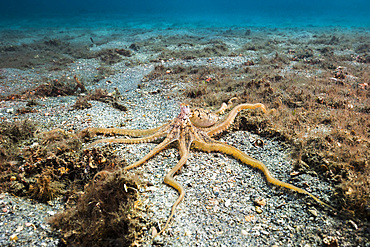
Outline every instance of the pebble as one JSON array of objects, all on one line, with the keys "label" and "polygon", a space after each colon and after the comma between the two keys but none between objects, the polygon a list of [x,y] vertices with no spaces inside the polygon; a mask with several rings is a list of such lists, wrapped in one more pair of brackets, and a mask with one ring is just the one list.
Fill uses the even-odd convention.
[{"label": "pebble", "polygon": [[14,113],[14,109],[12,108],[10,108],[6,110],[6,114],[7,113],[13,114]]},{"label": "pebble", "polygon": [[47,213],[51,216],[55,215],[57,213],[54,211],[47,211]]},{"label": "pebble", "polygon": [[157,232],[156,228],[153,226],[151,229],[151,235],[152,237],[156,236]]},{"label": "pebble", "polygon": [[209,202],[211,205],[218,205],[219,203],[219,201],[217,199],[211,198],[210,197]]},{"label": "pebble", "polygon": [[218,196],[220,192],[220,189],[219,188],[215,186],[214,188],[213,186],[213,191],[216,196]]},{"label": "pebble", "polygon": [[[40,244],[46,236],[50,237],[45,243],[49,246],[57,246],[59,241],[55,234],[53,234],[50,228],[46,223],[46,220],[49,216],[48,211],[56,212],[62,210],[62,205],[57,201],[53,201],[50,205],[46,204],[36,203],[34,201],[26,199],[12,196],[7,193],[2,193],[0,196],[1,200],[0,204],[4,206],[8,206],[6,212],[3,209],[0,220],[0,246],[10,246],[9,241],[15,242],[20,246],[40,246]],[[4,239],[5,235],[8,238]],[[55,238],[51,238],[52,235]]]},{"label": "pebble", "polygon": [[245,230],[243,229],[242,228],[241,233],[243,236],[247,236],[248,234],[249,233]]},{"label": "pebble", "polygon": [[231,203],[231,200],[229,199],[228,198],[225,202],[225,207],[229,207]]},{"label": "pebble", "polygon": [[18,225],[18,226],[15,231],[18,232],[22,231],[24,228],[22,225]]},{"label": "pebble", "polygon": [[153,192],[159,189],[157,188],[159,187],[154,186],[150,186],[146,188],[146,191],[150,191]]},{"label": "pebble", "polygon": [[317,217],[318,215],[318,214],[317,210],[313,209],[309,209],[308,211],[314,216]]}]

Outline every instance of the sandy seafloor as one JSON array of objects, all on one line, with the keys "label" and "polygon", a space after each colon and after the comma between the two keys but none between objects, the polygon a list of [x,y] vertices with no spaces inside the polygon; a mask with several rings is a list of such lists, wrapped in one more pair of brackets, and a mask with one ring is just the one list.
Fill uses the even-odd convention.
[{"label": "sandy seafloor", "polygon": [[[311,201],[305,196],[269,185],[261,173],[224,154],[214,153],[210,154],[194,151],[190,155],[186,165],[176,178],[184,187],[186,191],[185,199],[181,202],[169,227],[169,232],[162,237],[163,246],[326,246],[325,242],[335,238],[340,246],[370,246],[368,236],[358,233],[368,226],[334,215]],[[111,92],[116,87],[124,97],[124,103],[128,108],[128,112],[122,112],[101,102],[91,101],[93,108],[82,110],[71,110],[77,96],[50,97],[41,99],[36,112],[15,116],[16,109],[25,105],[26,101],[0,101],[0,116],[3,121],[28,118],[35,120],[46,130],[57,128],[80,130],[86,127],[102,127],[119,126],[123,121],[126,128],[153,128],[177,116],[179,105],[183,100],[182,92],[187,85],[175,81],[163,85],[160,80],[148,81],[142,79],[158,64],[197,64],[227,66],[236,66],[259,56],[254,50],[242,56],[212,58],[211,64],[208,57],[186,60],[174,59],[170,61],[154,62],[149,61],[153,55],[142,49],[133,53],[133,56],[110,66],[116,73],[92,84],[99,62],[95,59],[78,59],[61,70],[49,71],[44,64],[28,69],[0,68],[0,94],[5,95],[19,93],[40,84],[41,78],[49,78],[56,79],[63,75],[71,77],[75,74],[82,78],[88,90],[103,88]],[[232,49],[247,41],[249,37],[232,37],[224,36],[215,28],[194,29],[190,28],[148,29],[102,29],[86,30],[82,28],[71,30],[56,27],[49,29],[38,29],[25,32],[18,30],[1,30],[1,45],[31,43],[36,40],[64,38],[68,36],[69,42],[87,42],[93,36],[100,40],[108,40],[100,45],[93,45],[89,49],[120,48],[128,49],[131,43],[147,40],[151,37],[180,35],[200,36],[224,41]],[[295,181],[291,181],[292,162],[289,157],[289,151],[277,142],[259,137],[244,131],[225,132],[219,139],[236,147],[264,163],[275,177],[283,181],[290,181],[296,185],[305,188],[321,199],[330,203],[331,185],[316,176],[305,174]],[[57,200],[51,208],[29,206],[29,210],[25,209],[19,210],[15,206],[12,214],[0,211],[0,246],[56,246],[58,241],[42,220],[63,208]],[[143,203],[148,206],[151,212],[144,216],[162,226],[169,215],[170,209],[177,196],[176,191],[163,183],[164,176],[178,161],[178,150],[170,148],[165,150],[137,169],[142,172],[144,179],[151,182],[153,186],[141,194]],[[136,161],[157,144],[121,145],[114,145],[121,156],[130,162]],[[289,38],[299,37],[308,39],[316,32],[315,28],[287,28],[274,34],[263,28],[253,27],[252,32],[265,32],[273,39],[274,35]],[[1,194],[0,203],[9,205],[9,201],[18,204],[25,199],[25,206],[28,199],[15,198],[7,194]],[[262,208],[262,212],[257,212],[253,200],[259,197],[266,199],[267,205]],[[23,214],[31,214],[30,211],[36,211],[35,228],[25,225],[29,220]],[[151,246],[151,231],[147,229],[146,234],[141,242],[142,246]],[[265,142],[264,148],[255,147],[251,144],[257,137]],[[135,59],[142,62],[134,66],[126,66],[127,59]],[[10,241],[11,234],[17,234],[18,241]],[[369,29],[363,28],[356,31],[368,33]],[[37,241],[37,236],[42,236],[43,241]],[[142,82],[146,86],[137,88]],[[175,46],[168,49],[179,49]]]}]

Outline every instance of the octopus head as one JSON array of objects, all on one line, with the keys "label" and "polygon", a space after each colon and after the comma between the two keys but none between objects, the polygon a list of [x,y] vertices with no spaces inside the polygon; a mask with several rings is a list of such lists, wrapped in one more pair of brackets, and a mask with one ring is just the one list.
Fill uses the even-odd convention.
[{"label": "octopus head", "polygon": [[185,104],[181,104],[180,107],[181,110],[179,115],[178,117],[182,119],[189,119],[190,116],[191,118],[191,110],[189,106],[190,105]]}]

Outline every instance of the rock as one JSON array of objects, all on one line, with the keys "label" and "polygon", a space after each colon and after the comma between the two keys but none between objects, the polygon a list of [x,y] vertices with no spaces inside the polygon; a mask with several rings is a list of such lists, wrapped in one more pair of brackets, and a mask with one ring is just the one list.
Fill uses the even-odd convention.
[{"label": "rock", "polygon": [[10,191],[14,193],[15,194],[21,194],[22,190],[26,188],[25,187],[22,183],[16,181],[12,181],[14,182],[10,185]]},{"label": "rock", "polygon": [[50,211],[52,210],[46,212],[51,216],[55,215],[57,213],[54,211]]},{"label": "rock", "polygon": [[164,243],[164,241],[162,237],[160,236],[156,236],[153,240],[153,244],[158,245],[163,245]]},{"label": "rock", "polygon": [[338,247],[338,240],[335,238],[331,236],[324,236],[323,241],[324,245],[331,247]]},{"label": "rock", "polygon": [[9,108],[5,111],[8,113],[12,113],[10,114],[14,113],[14,109],[13,108]]},{"label": "rock", "polygon": [[146,188],[146,192],[147,191],[153,192],[159,189],[155,186],[150,186]]}]

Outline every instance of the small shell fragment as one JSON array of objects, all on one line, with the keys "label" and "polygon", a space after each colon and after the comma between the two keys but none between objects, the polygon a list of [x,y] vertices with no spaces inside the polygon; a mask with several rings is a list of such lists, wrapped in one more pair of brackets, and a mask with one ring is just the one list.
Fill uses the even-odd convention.
[{"label": "small shell fragment", "polygon": [[188,229],[186,229],[184,233],[185,236],[191,236],[191,231]]},{"label": "small shell fragment", "polygon": [[153,192],[159,189],[155,186],[150,186],[146,188],[146,191],[151,191]]},{"label": "small shell fragment", "polygon": [[105,163],[107,161],[105,157],[102,157],[100,161],[100,163]]},{"label": "small shell fragment", "polygon": [[310,209],[308,210],[313,216],[317,217],[318,216],[318,212],[314,209]]},{"label": "small shell fragment", "polygon": [[216,196],[219,195],[220,190],[219,189],[219,188],[215,186],[214,188],[213,186],[213,191]]},{"label": "small shell fragment", "polygon": [[352,225],[354,229],[358,230],[358,226],[357,225],[354,221],[350,220],[348,222]]},{"label": "small shell fragment", "polygon": [[248,222],[250,222],[255,220],[255,216],[253,215],[247,215],[249,216],[245,216],[245,220]]},{"label": "small shell fragment", "polygon": [[10,240],[13,241],[17,241],[18,240],[18,236],[16,234],[12,234],[10,237]]},{"label": "small shell fragment", "polygon": [[294,171],[289,174],[292,176],[296,176],[300,174],[300,172],[298,171]]},{"label": "small shell fragment", "polygon": [[262,207],[257,206],[256,205],[255,210],[258,214],[260,214],[264,211],[260,208]]},{"label": "small shell fragment", "polygon": [[25,224],[26,227],[31,227],[32,226],[34,230],[37,230],[36,226],[32,223],[28,222],[26,223]]},{"label": "small shell fragment", "polygon": [[266,204],[266,199],[262,198],[258,198],[254,200],[255,205],[260,206],[265,206]]},{"label": "small shell fragment", "polygon": [[210,197],[209,202],[211,205],[218,205],[219,203],[217,199],[211,198]]},{"label": "small shell fragment", "polygon": [[21,232],[24,228],[22,225],[18,225],[15,231],[16,232]]},{"label": "small shell fragment", "polygon": [[151,233],[152,237],[156,236],[157,235],[157,231],[155,227],[152,227],[151,229]]}]

